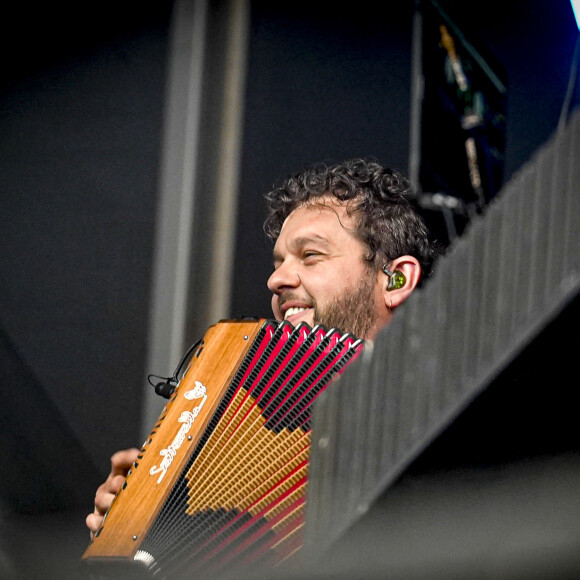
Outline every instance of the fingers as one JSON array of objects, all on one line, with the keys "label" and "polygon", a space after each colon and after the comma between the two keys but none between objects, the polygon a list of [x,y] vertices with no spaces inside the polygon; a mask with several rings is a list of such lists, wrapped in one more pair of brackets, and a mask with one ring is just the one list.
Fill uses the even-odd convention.
[{"label": "fingers", "polygon": [[111,475],[113,476],[121,475],[126,476],[128,471],[136,460],[139,454],[139,449],[135,448],[131,448],[116,452],[111,458]]},{"label": "fingers", "polygon": [[102,523],[104,516],[96,513],[91,513],[86,518],[86,525],[90,531],[90,536],[91,540],[94,539],[96,533]]},{"label": "fingers", "polygon": [[126,476],[129,470],[135,462],[140,451],[136,448],[132,448],[116,452],[111,458],[111,471],[105,482],[98,487],[95,497],[94,506],[94,511],[86,517],[86,524],[90,531],[92,539],[102,523],[104,516],[112,504],[113,500],[123,484]]},{"label": "fingers", "polygon": [[104,516],[110,507],[116,494],[121,487],[124,481],[124,476],[120,475],[112,477],[110,474],[108,478],[97,490],[94,502],[94,511],[86,517],[86,524],[91,533],[91,539],[93,539],[95,534],[101,525],[103,520]]},{"label": "fingers", "polygon": [[115,496],[118,492],[123,484],[125,476],[119,475],[113,477],[109,475],[108,479],[99,487],[95,496],[95,511],[103,516],[110,507]]}]

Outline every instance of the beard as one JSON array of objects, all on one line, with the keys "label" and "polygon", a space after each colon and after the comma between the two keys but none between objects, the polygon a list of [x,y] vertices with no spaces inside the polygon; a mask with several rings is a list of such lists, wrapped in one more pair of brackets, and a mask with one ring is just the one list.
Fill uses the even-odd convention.
[{"label": "beard", "polygon": [[358,338],[364,338],[369,336],[371,330],[376,324],[375,282],[373,274],[364,277],[355,285],[334,298],[325,307],[314,305],[314,324],[322,324],[326,329],[335,328],[352,334]]}]

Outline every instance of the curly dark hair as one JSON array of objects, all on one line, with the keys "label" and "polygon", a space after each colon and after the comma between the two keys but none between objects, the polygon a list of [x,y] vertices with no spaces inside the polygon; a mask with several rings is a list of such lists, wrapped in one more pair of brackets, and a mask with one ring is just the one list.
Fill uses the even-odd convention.
[{"label": "curly dark hair", "polygon": [[377,269],[403,255],[411,255],[419,261],[422,271],[422,281],[430,276],[438,253],[437,244],[431,237],[424,222],[408,198],[409,182],[400,172],[383,167],[373,159],[360,158],[329,166],[322,163],[286,179],[282,184],[265,195],[268,214],[263,230],[274,241],[279,237],[283,222],[292,211],[301,205],[312,202],[321,197],[331,195],[343,202],[349,202],[348,211],[355,219],[357,236],[370,249],[365,258],[369,264]]}]

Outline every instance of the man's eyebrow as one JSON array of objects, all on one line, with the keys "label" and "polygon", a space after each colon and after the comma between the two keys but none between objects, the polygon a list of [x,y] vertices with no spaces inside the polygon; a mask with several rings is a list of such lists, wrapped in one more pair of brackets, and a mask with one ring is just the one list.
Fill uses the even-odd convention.
[{"label": "man's eyebrow", "polygon": [[[296,238],[291,241],[290,245],[293,251],[297,251],[309,244],[312,243],[323,246],[328,249],[331,245],[328,239],[324,237],[317,234],[313,234],[306,236],[301,236]],[[283,256],[279,251],[273,250],[273,259],[274,263],[283,261]]]},{"label": "man's eyebrow", "polygon": [[298,249],[303,247],[311,243],[320,244],[326,247],[330,247],[330,243],[328,239],[320,235],[316,234],[310,234],[312,235],[298,237],[292,240],[291,244],[294,248]]}]

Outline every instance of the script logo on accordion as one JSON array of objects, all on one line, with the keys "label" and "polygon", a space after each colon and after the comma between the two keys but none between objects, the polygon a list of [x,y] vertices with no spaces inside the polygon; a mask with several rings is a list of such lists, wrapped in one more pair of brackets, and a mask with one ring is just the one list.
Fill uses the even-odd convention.
[{"label": "script logo on accordion", "polygon": [[182,412],[178,420],[182,425],[171,444],[166,448],[158,452],[163,458],[159,466],[153,466],[150,470],[150,474],[153,475],[160,473],[157,483],[162,481],[172,462],[177,452],[181,446],[207,399],[206,388],[200,381],[195,381],[195,387],[182,395],[188,400],[202,399],[197,406],[190,411],[186,411]]}]

